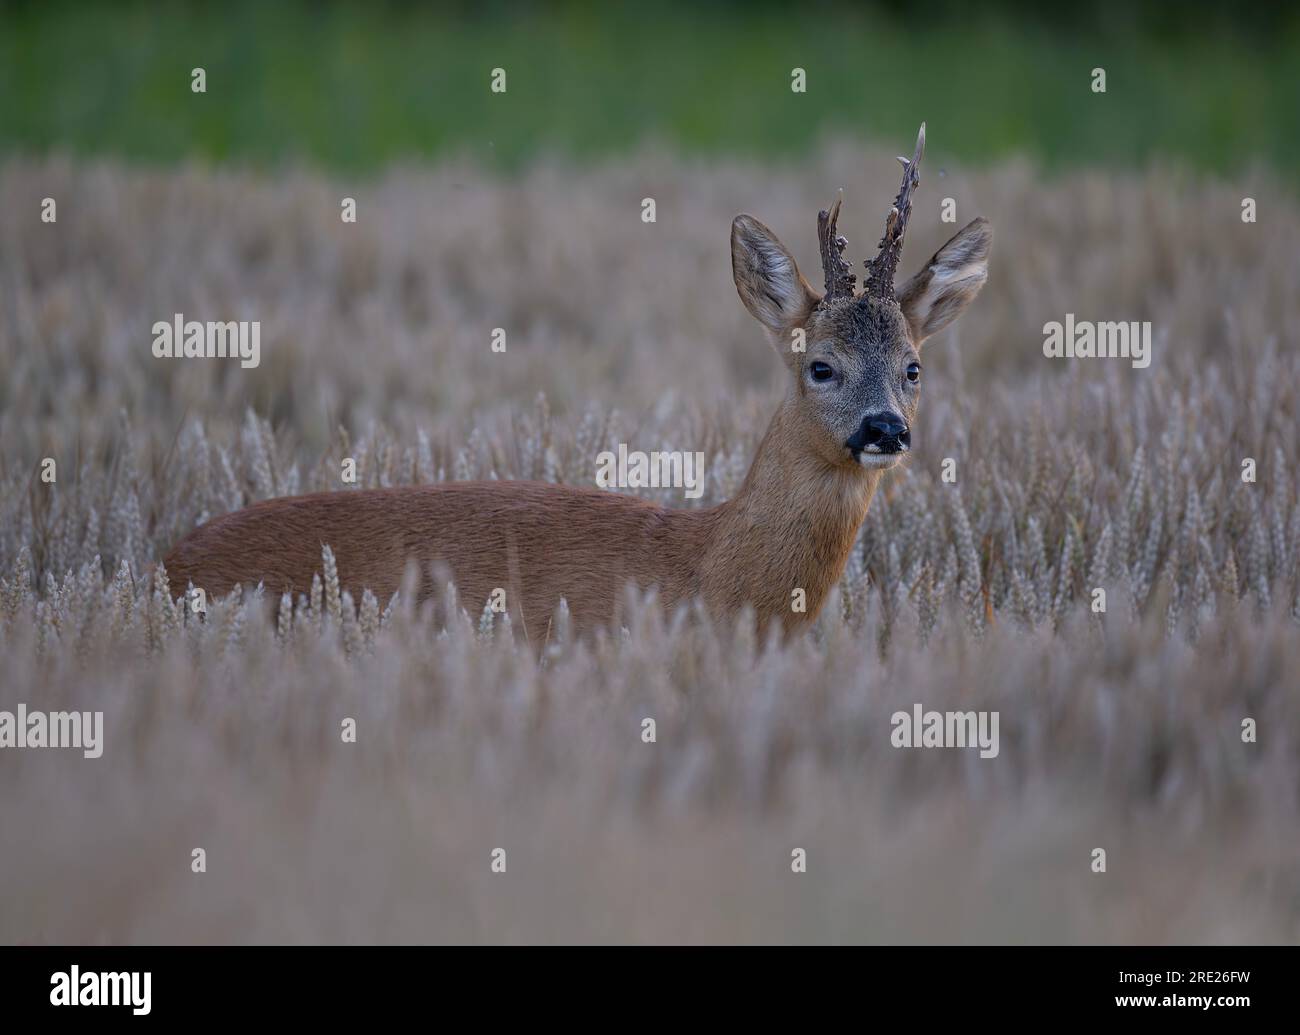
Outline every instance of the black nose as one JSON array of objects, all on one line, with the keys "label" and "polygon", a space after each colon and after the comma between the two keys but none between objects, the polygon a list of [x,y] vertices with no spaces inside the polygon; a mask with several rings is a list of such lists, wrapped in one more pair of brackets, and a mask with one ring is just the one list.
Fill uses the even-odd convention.
[{"label": "black nose", "polygon": [[904,421],[896,413],[886,412],[866,417],[858,434],[850,441],[850,445],[884,453],[897,453],[910,449],[910,430]]}]

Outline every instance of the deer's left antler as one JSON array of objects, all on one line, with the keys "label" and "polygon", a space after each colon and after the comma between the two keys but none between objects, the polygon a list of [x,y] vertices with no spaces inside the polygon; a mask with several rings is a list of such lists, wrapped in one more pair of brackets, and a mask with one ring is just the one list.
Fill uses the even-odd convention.
[{"label": "deer's left antler", "polygon": [[901,155],[898,159],[904,168],[902,184],[887,218],[885,230],[879,245],[880,251],[875,258],[864,262],[868,272],[864,286],[865,294],[888,299],[894,298],[894,280],[903,245],[904,237],[912,206],[912,192],[919,184],[919,165],[925,147],[925,122],[920,128],[913,157],[910,161]]}]

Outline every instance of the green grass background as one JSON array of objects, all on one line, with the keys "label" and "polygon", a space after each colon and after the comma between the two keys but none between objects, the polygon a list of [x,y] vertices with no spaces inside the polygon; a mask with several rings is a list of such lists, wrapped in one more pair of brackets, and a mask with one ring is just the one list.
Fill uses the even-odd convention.
[{"label": "green grass background", "polygon": [[[923,117],[954,158],[975,162],[1023,152],[1051,167],[1079,164],[1138,165],[1156,154],[1178,156],[1197,167],[1227,174],[1260,159],[1291,172],[1300,161],[1300,18],[1285,13],[1217,14],[1209,4],[1079,7],[1046,20],[1030,4],[958,5],[930,2],[876,6],[657,3],[623,7],[484,3],[457,5],[289,3],[70,4],[53,1],[0,5],[0,148],[3,152],[109,154],[156,162],[196,159],[270,164],[299,161],[357,173],[399,160],[470,151],[509,168],[549,152],[598,157],[659,139],[692,154],[795,155],[825,131],[884,137],[906,145]],[[808,93],[792,94],[789,74],[796,65],[808,70]],[[489,92],[490,69],[507,69],[507,94]],[[1099,65],[1107,71],[1107,93],[1092,93],[1089,72]],[[207,69],[207,94],[190,92],[190,69]]]}]

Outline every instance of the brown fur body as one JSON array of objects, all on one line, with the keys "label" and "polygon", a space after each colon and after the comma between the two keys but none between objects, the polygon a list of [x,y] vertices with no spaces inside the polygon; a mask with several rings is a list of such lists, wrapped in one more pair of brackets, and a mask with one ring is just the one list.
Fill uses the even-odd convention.
[{"label": "brown fur body", "polygon": [[[421,599],[441,593],[434,572],[445,569],[470,614],[482,608],[495,588],[505,588],[508,609],[532,639],[545,638],[560,598],[566,599],[579,634],[616,622],[626,583],[657,591],[662,604],[671,608],[701,596],[713,614],[726,617],[751,602],[762,627],[778,617],[788,632],[815,616],[831,586],[840,578],[880,473],[824,467],[791,479],[780,429],[784,407],[777,415],[741,491],[733,499],[710,509],[669,509],[627,495],[537,482],[477,482],[326,493],[264,501],[208,522],[185,537],[166,558],[165,565],[174,588],[192,583],[214,597],[261,582],[269,593],[308,594],[325,544],[334,550],[341,587],[358,599],[367,587],[384,603],[398,589],[409,561],[419,565]],[[791,611],[792,591],[798,587],[807,593],[807,612]]]}]

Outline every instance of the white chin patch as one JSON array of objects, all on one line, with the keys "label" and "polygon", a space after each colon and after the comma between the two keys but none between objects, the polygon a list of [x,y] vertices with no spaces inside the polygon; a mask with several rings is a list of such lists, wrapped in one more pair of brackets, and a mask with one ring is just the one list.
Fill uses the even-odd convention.
[{"label": "white chin patch", "polygon": [[869,453],[861,450],[856,457],[860,466],[870,469],[887,469],[896,466],[901,460],[904,454],[900,453],[887,454],[883,453]]}]

